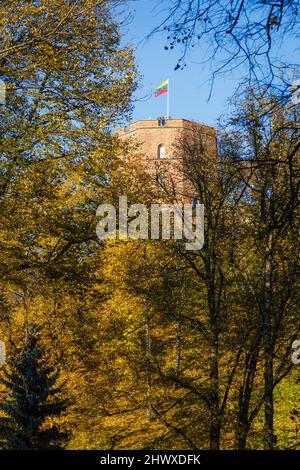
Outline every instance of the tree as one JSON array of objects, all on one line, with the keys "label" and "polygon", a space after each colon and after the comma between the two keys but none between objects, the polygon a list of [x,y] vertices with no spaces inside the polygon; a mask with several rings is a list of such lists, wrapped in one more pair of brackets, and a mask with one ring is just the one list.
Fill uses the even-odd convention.
[{"label": "tree", "polygon": [[60,275],[57,264],[65,256],[70,259],[69,253],[81,246],[79,250],[89,251],[88,243],[96,237],[94,228],[96,208],[104,196],[109,198],[108,182],[117,153],[121,151],[112,131],[119,122],[127,119],[131,109],[131,95],[135,87],[135,70],[131,48],[120,46],[119,25],[114,21],[107,1],[67,2],[63,0],[38,2],[25,1],[1,2],[1,14],[5,20],[1,25],[0,74],[7,87],[6,105],[0,107],[0,179],[1,237],[1,274],[9,272],[21,277],[29,270],[47,266],[48,273]]},{"label": "tree", "polygon": [[247,104],[242,104],[234,120],[244,149],[241,153],[240,170],[243,174],[245,192],[249,206],[248,217],[251,222],[248,233],[250,245],[257,264],[255,278],[251,279],[251,288],[255,292],[254,301],[258,314],[257,332],[255,353],[256,361],[260,342],[262,342],[264,362],[264,386],[263,399],[265,415],[264,438],[265,449],[272,449],[275,441],[274,430],[274,389],[293,367],[287,358],[293,330],[294,309],[296,305],[296,276],[297,262],[293,257],[292,247],[295,243],[295,237],[297,222],[299,185],[297,172],[299,155],[299,128],[297,124],[299,116],[296,109],[286,108],[279,105],[272,106],[277,99],[273,96],[269,96],[267,106],[273,111],[265,115],[260,114],[261,104],[250,91],[247,95]]},{"label": "tree", "polygon": [[[199,314],[195,311],[192,318],[209,340],[211,368],[208,405],[211,412],[211,448],[218,448],[222,437],[221,428],[226,421],[226,409],[229,395],[237,400],[236,423],[236,447],[245,449],[248,433],[261,407],[265,407],[264,445],[266,449],[272,448],[275,441],[273,426],[273,397],[275,388],[288,375],[292,368],[288,353],[295,328],[294,321],[297,302],[295,276],[296,263],[291,250],[295,242],[295,227],[298,189],[297,164],[298,135],[296,110],[274,106],[275,97],[269,97],[268,104],[253,100],[250,93],[245,97],[233,121],[235,125],[230,148],[224,139],[220,144],[218,158],[203,161],[203,156],[208,155],[200,135],[179,142],[177,150],[183,154],[186,161],[187,176],[192,183],[200,200],[205,203],[205,244],[199,255],[178,251],[194,270],[200,281],[199,297],[206,291],[208,300],[204,320],[199,321]],[[232,366],[229,370],[222,363],[222,356],[231,358]],[[174,378],[187,390],[190,384],[179,377]],[[261,105],[271,108],[271,113],[261,114]],[[260,392],[252,401],[254,387]],[[200,397],[201,387],[193,390]],[[240,389],[237,397],[234,392],[235,387]],[[200,399],[205,398],[205,391]],[[236,331],[234,325],[240,326]]]},{"label": "tree", "polygon": [[[86,335],[88,317],[95,303],[100,303],[101,293],[98,269],[101,249],[96,233],[96,208],[102,202],[113,202],[121,190],[112,175],[118,164],[118,157],[125,154],[125,150],[113,133],[118,124],[127,120],[131,110],[131,98],[135,85],[136,72],[131,48],[121,45],[120,27],[111,8],[116,3],[104,0],[69,1],[63,0],[19,1],[1,1],[0,12],[4,20],[0,27],[0,75],[6,86],[6,104],[0,107],[0,231],[1,337],[19,342],[18,332],[26,322],[37,322],[43,326],[44,343],[53,345],[53,355],[63,363],[62,374],[72,398],[76,395],[76,386],[81,386],[83,373],[93,338]],[[76,422],[73,413],[67,413],[71,421]],[[77,409],[81,407],[77,393]],[[77,417],[83,417],[79,409]]]},{"label": "tree", "polygon": [[[293,0],[286,2],[240,0],[233,2],[218,0],[205,0],[200,2],[196,0],[176,0],[169,2],[168,13],[161,25],[156,28],[160,31],[164,30],[168,33],[166,49],[181,48],[182,53],[175,69],[185,67],[187,54],[195,46],[204,51],[204,43],[208,51],[205,57],[205,62],[213,61],[212,87],[216,76],[246,66],[246,79],[258,83],[264,82],[266,85],[277,84],[286,95],[291,96],[287,89],[293,79],[291,72],[299,67],[299,63],[284,64],[280,59],[277,48],[279,42],[289,38],[299,38],[299,0]],[[278,83],[278,78],[283,81]],[[295,52],[297,47],[295,42]],[[289,72],[289,76],[284,72]]]},{"label": "tree", "polygon": [[40,341],[38,325],[32,324],[27,326],[27,333],[23,347],[15,353],[10,362],[10,370],[5,370],[4,377],[0,379],[2,384],[7,388],[0,404],[0,409],[7,415],[0,419],[0,437],[2,446],[7,449],[30,449],[39,450],[63,448],[68,437],[68,433],[60,431],[58,426],[47,421],[48,418],[58,418],[67,409],[68,401],[63,397],[63,388],[58,383],[59,374],[57,369],[50,364],[50,359],[45,353]]}]

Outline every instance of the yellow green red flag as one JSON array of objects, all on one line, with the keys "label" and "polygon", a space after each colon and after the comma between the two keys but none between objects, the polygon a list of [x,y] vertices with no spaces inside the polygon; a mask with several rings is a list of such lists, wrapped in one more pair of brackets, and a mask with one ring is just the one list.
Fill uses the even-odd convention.
[{"label": "yellow green red flag", "polygon": [[166,80],[158,86],[155,90],[155,97],[157,97],[163,94],[168,92],[169,86],[169,80]]}]

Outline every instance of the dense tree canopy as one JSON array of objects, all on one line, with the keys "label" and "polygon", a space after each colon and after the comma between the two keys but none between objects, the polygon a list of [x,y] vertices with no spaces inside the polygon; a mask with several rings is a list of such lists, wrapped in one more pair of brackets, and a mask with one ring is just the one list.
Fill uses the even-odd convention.
[{"label": "dense tree canopy", "polygon": [[[120,141],[113,130],[130,116],[132,95],[137,81],[132,49],[121,45],[120,26],[114,19],[109,1],[3,1],[0,7],[1,19],[0,77],[6,85],[6,102],[0,109],[0,337],[5,343],[9,361],[21,346],[28,324],[41,324],[41,349],[47,350],[54,364],[61,363],[61,378],[66,385],[63,392],[70,400],[60,423],[70,434],[68,449],[246,449],[297,448],[299,420],[298,401],[299,367],[291,361],[292,345],[299,332],[299,296],[297,236],[299,229],[299,107],[285,107],[272,90],[266,89],[262,97],[257,88],[251,87],[241,94],[218,137],[218,153],[211,152],[195,125],[189,139],[179,138],[174,151],[185,163],[185,176],[194,188],[197,198],[205,207],[204,245],[201,251],[188,252],[181,241],[112,240],[100,243],[96,234],[96,209],[100,203],[117,203],[120,195],[126,194],[129,202],[150,203],[165,196],[161,188],[158,194],[136,157],[141,151],[134,143]],[[261,16],[277,17],[263,32],[273,33],[285,24],[287,16],[280,18],[280,8],[266,1]],[[241,10],[230,22],[232,35],[237,27],[241,35],[245,2],[237,2]],[[16,419],[5,405],[0,418],[13,418],[9,429],[16,429]],[[21,356],[18,367],[32,358],[28,351]],[[18,387],[20,375],[16,374],[10,386]],[[220,2],[205,2],[211,8],[221,8]],[[297,2],[288,2],[287,13],[292,12]],[[230,12],[218,10],[225,22]],[[174,33],[182,34],[180,21]],[[251,15],[259,4],[252,2]]]}]

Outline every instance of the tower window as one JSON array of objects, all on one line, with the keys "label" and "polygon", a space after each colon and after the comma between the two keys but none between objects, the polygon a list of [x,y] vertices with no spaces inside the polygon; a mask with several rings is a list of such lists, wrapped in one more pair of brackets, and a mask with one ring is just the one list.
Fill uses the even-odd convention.
[{"label": "tower window", "polygon": [[166,155],[165,145],[164,144],[160,144],[158,147],[158,159],[164,159]]},{"label": "tower window", "polygon": [[157,182],[158,186],[163,188],[164,186],[164,179],[162,175],[160,174],[159,173],[156,177]]}]

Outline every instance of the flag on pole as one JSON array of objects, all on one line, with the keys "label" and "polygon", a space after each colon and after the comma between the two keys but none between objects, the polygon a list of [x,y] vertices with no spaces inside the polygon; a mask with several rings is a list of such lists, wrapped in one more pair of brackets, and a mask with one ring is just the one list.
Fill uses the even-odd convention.
[{"label": "flag on pole", "polygon": [[155,90],[155,97],[157,97],[168,92],[169,90],[169,80],[166,80],[158,86]]}]

